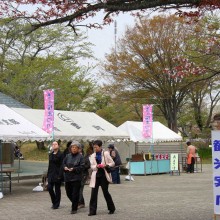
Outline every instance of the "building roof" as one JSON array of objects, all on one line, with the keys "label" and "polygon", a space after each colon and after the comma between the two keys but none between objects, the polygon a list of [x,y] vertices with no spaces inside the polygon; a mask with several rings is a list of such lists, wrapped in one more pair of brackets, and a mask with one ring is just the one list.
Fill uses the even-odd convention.
[{"label": "building roof", "polygon": [[22,103],[7,95],[4,95],[6,94],[0,92],[0,104],[3,104],[10,108],[31,108],[27,106],[28,105],[22,104]]}]

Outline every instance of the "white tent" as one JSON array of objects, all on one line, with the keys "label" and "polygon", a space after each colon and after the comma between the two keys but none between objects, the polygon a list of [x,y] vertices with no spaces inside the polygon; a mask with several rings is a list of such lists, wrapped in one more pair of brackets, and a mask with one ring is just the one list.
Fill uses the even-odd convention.
[{"label": "white tent", "polygon": [[[102,118],[96,114],[91,112],[82,112],[64,111],[54,110],[54,138],[62,140],[69,140],[73,139],[78,140],[84,140],[84,141],[97,139],[106,140],[119,140],[117,139],[123,140],[129,138],[127,134],[123,131],[113,125]],[[15,111],[36,125],[40,128],[42,128],[44,115],[44,110],[36,109],[31,109],[13,108],[14,112]]]},{"label": "white tent", "polygon": [[153,122],[153,136],[151,139],[147,139],[142,136],[143,122],[130,121],[126,121],[126,122],[119,126],[118,128],[125,132],[126,132],[127,135],[129,135],[131,141],[136,142],[158,142],[177,141],[181,141],[182,139],[182,137],[176,133],[159,122]]},{"label": "white tent", "polygon": [[37,140],[38,141],[42,141],[48,139],[49,139],[49,134],[44,131],[34,124],[27,120],[23,117],[11,109],[4,105],[0,104],[0,185],[1,183],[0,192],[0,199],[4,197],[2,192],[3,188],[3,174],[2,153],[2,142],[14,142],[19,140],[20,141],[33,141]]},{"label": "white tent", "polygon": [[0,141],[8,142],[11,141],[19,141],[17,140],[24,141],[29,141],[29,140],[33,141],[37,140],[38,141],[42,141],[49,138],[49,137],[48,133],[47,133],[20,115],[11,109],[4,105],[0,104]]}]

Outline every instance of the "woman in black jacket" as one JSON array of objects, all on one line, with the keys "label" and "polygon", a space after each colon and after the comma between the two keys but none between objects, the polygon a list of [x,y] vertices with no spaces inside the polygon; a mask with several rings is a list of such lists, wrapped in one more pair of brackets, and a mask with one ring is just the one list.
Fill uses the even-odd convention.
[{"label": "woman in black jacket", "polygon": [[71,214],[76,214],[77,212],[79,197],[80,188],[81,184],[82,176],[82,172],[84,169],[84,159],[83,155],[79,153],[80,142],[72,142],[71,146],[70,147],[70,151],[71,153],[66,156],[63,162],[64,170],[64,175],[65,187],[67,196],[70,200],[72,203],[72,209]]},{"label": "woman in black jacket", "polygon": [[[62,165],[63,157],[61,151],[60,153],[58,142],[54,141],[52,144],[52,149],[54,150],[50,153],[49,158],[49,163],[47,175],[48,181],[48,190],[51,198],[52,204],[52,208],[54,209],[58,209],[60,204],[61,196],[61,190],[62,172]],[[54,190],[55,187],[55,192]]]}]

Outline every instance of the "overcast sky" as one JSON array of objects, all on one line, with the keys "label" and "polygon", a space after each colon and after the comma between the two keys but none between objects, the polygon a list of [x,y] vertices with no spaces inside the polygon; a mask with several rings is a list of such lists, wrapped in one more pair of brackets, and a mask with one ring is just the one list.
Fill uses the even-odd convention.
[{"label": "overcast sky", "polygon": [[[93,61],[81,59],[80,63],[87,66],[87,65],[96,64],[104,60],[105,54],[109,52],[111,48],[115,46],[115,34],[114,22],[109,25],[107,25],[103,26],[103,29],[87,29],[84,27],[79,27],[83,30],[81,31],[86,31],[88,37],[88,41],[95,45],[92,48],[94,57],[98,59],[98,61]],[[121,38],[125,31],[127,26],[133,26],[135,18],[129,14],[129,12],[125,14],[121,14],[113,18],[116,20],[117,24],[117,39]],[[102,23],[102,21],[105,15],[104,13],[100,12],[96,16],[92,18],[88,18],[86,21],[82,22],[82,24],[93,23],[97,22],[98,23]],[[27,6],[20,6],[20,9],[26,10],[30,12],[33,12],[35,7],[25,5]],[[96,70],[92,72],[98,71],[98,67],[97,69]]]},{"label": "overcast sky", "polygon": [[[89,41],[94,44],[95,44],[94,50],[96,57],[101,59],[104,58],[105,53],[110,51],[110,47],[111,48],[115,46],[115,30],[114,23],[109,24],[111,25],[107,25],[102,28],[104,29],[88,29],[88,33]],[[120,15],[114,18],[117,24],[117,39],[121,38],[124,33],[127,26],[133,26],[134,24],[134,17],[131,16],[127,14],[128,15]],[[98,17],[102,18],[102,14]]]},{"label": "overcast sky", "polygon": [[[97,64],[104,60],[105,56],[105,54],[110,52],[112,47],[114,48],[115,46],[115,26],[114,22],[109,25],[107,25],[103,26],[103,29],[97,29],[93,28],[91,29],[87,29],[87,31],[88,41],[95,45],[92,48],[92,49],[94,53],[94,57],[98,59],[98,61],[94,61],[92,62],[88,60],[81,60],[81,63],[85,65]],[[116,40],[117,40],[122,37],[125,31],[127,26],[134,26],[135,21],[134,17],[128,14],[123,14],[116,17],[115,16],[115,20],[117,24],[117,29]],[[96,18],[95,21],[96,21],[96,19],[102,20],[104,16],[103,14],[99,14]],[[97,67],[93,72],[94,73],[99,70],[98,69]],[[91,21],[91,22],[95,20],[89,19],[87,22]]]}]

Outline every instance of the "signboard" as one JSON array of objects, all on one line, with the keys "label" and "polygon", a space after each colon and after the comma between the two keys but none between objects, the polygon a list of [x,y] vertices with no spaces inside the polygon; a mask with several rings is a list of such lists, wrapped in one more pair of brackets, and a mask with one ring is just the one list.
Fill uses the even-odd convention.
[{"label": "signboard", "polygon": [[144,138],[152,138],[153,128],[153,105],[149,104],[151,105],[143,105],[143,130],[142,134]]},{"label": "signboard", "polygon": [[44,115],[43,130],[50,134],[53,132],[54,126],[54,90],[44,90],[44,110],[45,108]]},{"label": "signboard", "polygon": [[169,154],[165,153],[167,154],[154,154],[155,156],[154,155],[155,160],[169,160]]},{"label": "signboard", "polygon": [[214,214],[220,215],[220,131],[218,130],[215,131],[212,131],[212,158],[213,176],[213,183],[214,201]]},{"label": "signboard", "polygon": [[171,154],[170,155],[170,171],[178,171],[179,170],[178,163],[178,153],[173,153]]}]

